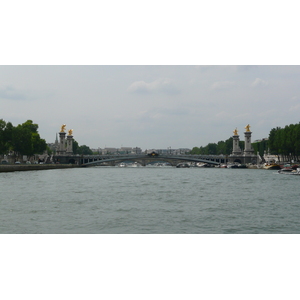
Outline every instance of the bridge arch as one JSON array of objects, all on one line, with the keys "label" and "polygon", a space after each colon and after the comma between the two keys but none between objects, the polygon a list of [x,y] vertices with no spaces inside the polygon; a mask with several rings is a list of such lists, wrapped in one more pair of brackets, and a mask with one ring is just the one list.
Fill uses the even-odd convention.
[{"label": "bridge arch", "polygon": [[99,165],[105,163],[114,163],[112,162],[118,163],[128,161],[142,161],[146,162],[155,161],[163,161],[171,163],[173,165],[175,165],[181,162],[198,162],[210,164],[214,165],[218,165],[221,163],[210,160],[197,158],[190,156],[180,156],[168,155],[170,156],[164,155],[149,156],[147,155],[130,155],[126,156],[122,156],[100,159],[89,162],[84,162],[82,163],[82,167],[86,167]]},{"label": "bridge arch", "polygon": [[237,163],[242,164],[242,161],[241,160],[237,158],[237,159],[234,160],[234,163]]},{"label": "bridge arch", "polygon": [[68,161],[69,164],[76,164],[76,162],[74,158],[70,158]]}]

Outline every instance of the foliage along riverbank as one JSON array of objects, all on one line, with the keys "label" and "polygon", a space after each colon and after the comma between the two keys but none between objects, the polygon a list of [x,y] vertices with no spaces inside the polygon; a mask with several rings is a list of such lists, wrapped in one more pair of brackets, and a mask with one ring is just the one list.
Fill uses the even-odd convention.
[{"label": "foliage along riverbank", "polygon": [[45,140],[41,138],[38,132],[38,125],[33,123],[32,120],[28,120],[22,124],[16,125],[18,126],[13,126],[11,122],[6,122],[2,119],[0,119],[0,154],[5,154],[13,151],[17,157],[23,155],[31,156],[42,153],[47,149],[47,144]]},{"label": "foliage along riverbank", "polygon": [[[262,158],[265,152],[275,155],[279,155],[285,158],[283,160],[289,161],[293,160],[298,162],[300,159],[300,123],[294,124],[286,125],[284,128],[278,127],[271,129],[270,133],[268,138],[252,143],[252,146],[256,154],[259,154]],[[232,154],[233,138],[231,137],[225,141],[220,141],[217,143],[210,143],[204,147],[194,147],[191,152],[191,154],[208,155],[218,155],[222,154],[224,155],[228,155]],[[244,149],[244,141],[240,141],[239,145],[241,149]]]}]

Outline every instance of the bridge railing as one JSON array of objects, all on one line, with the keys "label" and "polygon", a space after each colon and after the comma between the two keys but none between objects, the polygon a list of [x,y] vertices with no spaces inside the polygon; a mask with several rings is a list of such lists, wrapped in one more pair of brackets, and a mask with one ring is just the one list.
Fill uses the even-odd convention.
[{"label": "bridge railing", "polygon": [[198,162],[207,163],[211,164],[218,165],[223,162],[219,161],[213,160],[211,156],[209,159],[197,156],[185,155],[157,155],[153,156],[145,155],[137,154],[139,155],[103,155],[99,156],[93,155],[83,156],[81,164],[85,166],[94,165],[105,163],[114,162],[119,162],[131,160],[142,160],[146,161],[149,160],[154,161],[152,160],[163,161],[183,161]]}]

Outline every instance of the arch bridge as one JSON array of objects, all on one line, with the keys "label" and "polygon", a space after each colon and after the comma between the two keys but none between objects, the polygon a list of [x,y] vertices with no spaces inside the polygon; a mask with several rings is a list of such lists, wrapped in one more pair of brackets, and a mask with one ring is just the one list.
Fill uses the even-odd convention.
[{"label": "arch bridge", "polygon": [[152,162],[162,162],[162,161],[170,163],[172,166],[176,166],[178,163],[187,162],[198,162],[205,163],[213,165],[218,165],[228,162],[226,158],[222,156],[207,156],[204,158],[199,156],[189,155],[161,155],[151,153],[153,154],[141,155],[131,155],[133,154],[118,156],[104,156],[100,155],[94,156],[85,156],[81,158],[80,166],[85,167],[95,166],[103,164],[114,164],[129,161],[137,162],[143,165],[148,164]]}]

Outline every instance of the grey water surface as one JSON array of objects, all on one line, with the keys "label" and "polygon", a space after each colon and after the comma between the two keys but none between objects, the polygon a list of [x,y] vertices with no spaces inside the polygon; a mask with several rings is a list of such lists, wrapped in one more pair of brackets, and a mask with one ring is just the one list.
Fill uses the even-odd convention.
[{"label": "grey water surface", "polygon": [[130,234],[215,234],[300,233],[300,176],[279,175],[276,171],[251,169],[188,168],[160,167],[153,168],[145,167],[130,168],[106,167],[92,167],[88,168],[44,170],[22,172],[0,173],[0,233],[23,234]]}]

